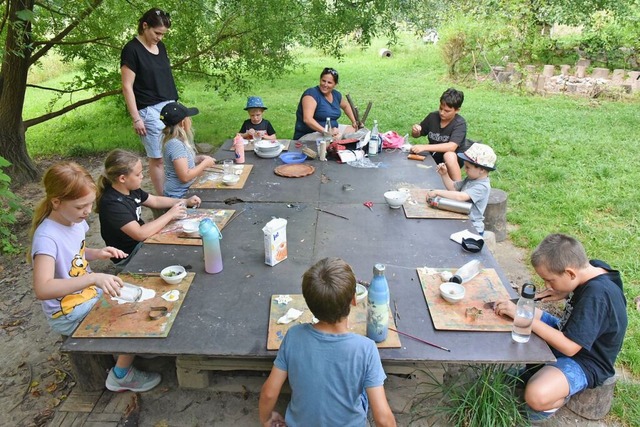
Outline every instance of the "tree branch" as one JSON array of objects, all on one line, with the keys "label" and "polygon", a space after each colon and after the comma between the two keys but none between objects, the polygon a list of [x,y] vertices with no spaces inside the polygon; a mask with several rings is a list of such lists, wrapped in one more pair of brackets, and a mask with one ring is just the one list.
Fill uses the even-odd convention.
[{"label": "tree branch", "polygon": [[48,113],[32,119],[26,120],[23,123],[25,130],[30,127],[51,119],[62,115],[72,110],[84,105],[89,104],[103,98],[121,93],[121,89],[115,89],[110,91],[98,94],[90,98],[79,101],[69,105],[57,111]]},{"label": "tree branch", "polygon": [[71,22],[68,26],[55,36],[38,51],[33,53],[29,61],[29,67],[35,63],[43,56],[54,46],[62,40],[82,22],[87,17],[104,1],[102,0],[93,0],[91,4],[86,9],[80,13],[76,19]]},{"label": "tree branch", "polygon": [[72,89],[68,90],[55,88],[42,86],[33,84],[28,84],[25,86],[38,89],[56,92],[59,93],[69,93],[69,94],[78,92],[91,89],[95,87],[95,85],[87,87],[75,89]]},{"label": "tree branch", "polygon": [[[0,25],[0,34],[2,34],[8,18],[9,10],[9,4],[7,0],[6,4],[6,8],[4,9],[2,19]],[[5,3],[4,0],[3,3]]]},{"label": "tree branch", "polygon": [[54,42],[50,40],[48,41],[35,41],[32,43],[34,46],[49,45],[47,44],[56,45],[78,45],[99,42],[97,41],[106,40],[110,38],[105,36],[106,37],[100,37],[93,39],[77,41],[73,41],[65,42],[67,41]]}]

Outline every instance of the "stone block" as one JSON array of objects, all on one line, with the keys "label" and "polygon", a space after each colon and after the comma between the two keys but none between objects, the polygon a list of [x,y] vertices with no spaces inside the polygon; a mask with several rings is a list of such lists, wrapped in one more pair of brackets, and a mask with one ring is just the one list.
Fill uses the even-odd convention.
[{"label": "stone block", "polygon": [[507,83],[510,81],[512,73],[510,72],[502,71],[497,74],[497,79],[498,83]]},{"label": "stone block", "polygon": [[576,77],[580,78],[584,78],[586,75],[586,66],[584,65],[577,65],[576,68]]},{"label": "stone block", "polygon": [[508,72],[514,72],[516,68],[517,63],[508,63],[505,68],[505,71]]},{"label": "stone block", "polygon": [[611,80],[613,84],[620,85],[622,84],[624,80],[625,70],[621,69],[615,69],[612,74],[611,76]]},{"label": "stone block", "polygon": [[585,68],[590,66],[591,63],[590,60],[586,59],[581,59],[577,61],[576,66],[584,66]]},{"label": "stone block", "polygon": [[485,229],[494,233],[496,242],[504,241],[507,237],[507,223],[506,219],[507,203],[507,193],[501,189],[492,188],[489,196],[489,200],[485,212],[485,218],[484,219]]},{"label": "stone block", "polygon": [[591,77],[595,79],[608,79],[609,77],[609,71],[607,68],[603,68],[597,67],[599,68],[594,68]]},{"label": "stone block", "polygon": [[542,75],[546,77],[550,77],[554,76],[555,72],[555,66],[553,65],[546,65],[543,67],[543,71]]},{"label": "stone block", "polygon": [[525,68],[526,72],[530,74],[532,74],[536,72],[536,68],[535,65],[526,65]]},{"label": "stone block", "polygon": [[544,92],[546,84],[548,77],[547,77],[543,75],[539,75],[537,78],[535,85],[535,90],[539,92]]},{"label": "stone block", "polygon": [[570,65],[565,64],[560,66],[560,71],[562,75],[567,76],[570,74]]}]

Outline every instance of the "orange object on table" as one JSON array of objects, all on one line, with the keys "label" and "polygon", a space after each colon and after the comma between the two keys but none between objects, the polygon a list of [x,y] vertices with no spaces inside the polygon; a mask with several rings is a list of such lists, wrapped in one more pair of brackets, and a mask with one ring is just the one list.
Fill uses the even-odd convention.
[{"label": "orange object on table", "polygon": [[421,161],[425,160],[426,157],[421,155],[415,154],[410,154],[406,157],[411,160],[416,160]]}]

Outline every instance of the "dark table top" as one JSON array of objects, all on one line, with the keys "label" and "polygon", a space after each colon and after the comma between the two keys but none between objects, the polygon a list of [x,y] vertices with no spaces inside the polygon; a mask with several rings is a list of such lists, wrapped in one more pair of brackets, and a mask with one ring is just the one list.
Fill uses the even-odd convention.
[{"label": "dark table top", "polygon": [[[197,273],[168,337],[143,339],[68,339],[63,346],[63,350],[93,353],[120,353],[182,355],[241,358],[273,358],[276,352],[265,350],[271,294],[301,293],[301,276],[310,265],[326,256],[339,256],[351,264],[358,278],[370,281],[373,264],[380,262],[387,265],[387,275],[392,299],[396,301],[400,317],[398,329],[449,348],[449,352],[430,347],[406,337],[401,337],[402,348],[380,350],[381,359],[395,361],[504,362],[534,363],[555,360],[546,343],[534,335],[528,344],[515,344],[507,332],[463,332],[434,330],[415,267],[458,267],[472,259],[478,259],[487,267],[495,268],[505,285],[509,283],[487,247],[477,254],[469,254],[448,238],[452,233],[473,227],[468,220],[405,219],[403,209],[391,210],[380,200],[382,191],[413,179],[414,184],[434,182],[435,171],[415,168],[415,161],[406,161],[406,154],[396,152],[380,155],[379,159],[390,166],[386,169],[359,170],[332,162],[311,162],[333,178],[328,182],[280,178],[279,191],[291,193],[297,185],[316,195],[313,201],[287,199],[277,202],[262,202],[264,182],[247,183],[242,193],[261,195],[250,202],[237,203],[230,207],[243,212],[224,229],[221,244],[224,267],[222,272],[211,275],[204,272],[202,247],[166,245],[144,245],[126,269],[132,272],[153,272],[171,264],[184,264]],[[272,267],[265,264],[262,227],[273,217],[287,218],[288,259]],[[361,204],[364,198],[375,201],[372,212]],[[221,203],[204,202],[202,207],[211,208],[226,207]],[[344,192],[341,182],[349,182],[356,190]],[[348,220],[316,210],[316,207],[345,216]],[[515,292],[507,286],[513,297]]]}]

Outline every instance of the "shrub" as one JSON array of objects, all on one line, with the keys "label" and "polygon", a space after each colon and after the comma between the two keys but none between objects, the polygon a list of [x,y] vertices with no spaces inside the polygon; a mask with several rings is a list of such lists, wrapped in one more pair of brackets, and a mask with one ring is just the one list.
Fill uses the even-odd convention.
[{"label": "shrub", "polygon": [[12,164],[0,155],[0,247],[0,253],[15,253],[19,252],[18,243],[17,239],[11,228],[16,221],[15,213],[22,209],[20,198],[13,193],[10,189],[11,178],[5,173],[4,169]]}]

